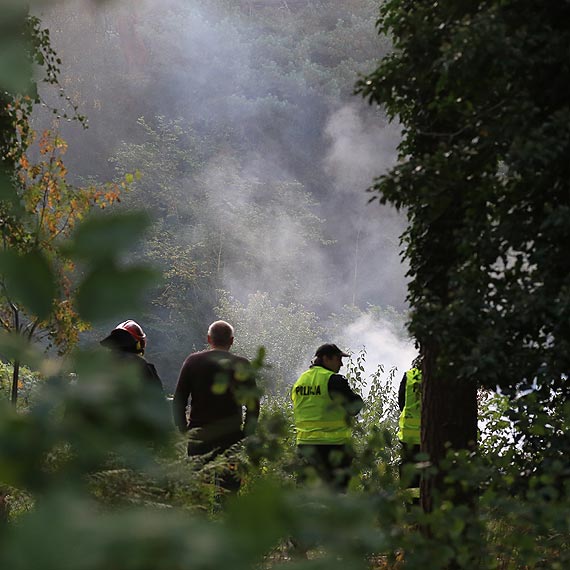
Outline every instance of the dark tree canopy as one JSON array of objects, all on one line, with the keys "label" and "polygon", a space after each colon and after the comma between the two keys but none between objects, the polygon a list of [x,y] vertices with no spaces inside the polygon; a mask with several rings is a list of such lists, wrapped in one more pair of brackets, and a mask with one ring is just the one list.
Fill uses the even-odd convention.
[{"label": "dark tree canopy", "polygon": [[443,444],[449,440],[455,448],[469,447],[476,434],[476,386],[500,387],[511,393],[530,388],[560,389],[565,399],[569,393],[566,378],[570,365],[570,257],[565,253],[570,235],[569,95],[570,75],[569,3],[546,4],[520,0],[476,2],[416,2],[393,0],[382,5],[378,26],[380,33],[392,35],[394,49],[375,71],[359,83],[358,90],[371,103],[384,104],[389,115],[404,125],[399,164],[373,185],[382,201],[407,211],[408,227],[402,238],[410,268],[409,301],[412,309],[410,328],[425,354],[424,431],[422,444],[436,461],[444,452]]}]

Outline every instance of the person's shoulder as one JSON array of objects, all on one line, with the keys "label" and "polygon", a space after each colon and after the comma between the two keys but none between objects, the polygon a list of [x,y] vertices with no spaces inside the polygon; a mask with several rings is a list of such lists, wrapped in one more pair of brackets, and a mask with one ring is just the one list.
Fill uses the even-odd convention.
[{"label": "person's shoulder", "polygon": [[228,351],[224,354],[220,355],[218,361],[221,366],[225,368],[230,369],[237,373],[241,375],[249,375],[249,372],[251,365],[250,361],[246,358]]},{"label": "person's shoulder", "polygon": [[229,353],[234,361],[235,362],[240,363],[246,365],[250,365],[250,362],[246,357],[232,353]]},{"label": "person's shoulder", "polygon": [[149,370],[156,371],[154,364],[150,363],[145,357],[145,356],[141,354],[131,353],[129,357],[128,357],[131,361],[135,362],[140,366],[145,368]]},{"label": "person's shoulder", "polygon": [[329,382],[331,381],[336,382],[340,382],[347,383],[348,381],[348,379],[344,376],[343,375],[338,373],[333,373],[329,378]]},{"label": "person's shoulder", "polygon": [[207,357],[207,356],[210,351],[208,350],[204,350],[200,351],[196,351],[192,353],[191,353],[186,357],[184,361],[184,365],[202,360]]},{"label": "person's shoulder", "polygon": [[207,358],[217,361],[224,361],[234,363],[240,363],[249,364],[249,360],[242,356],[236,354],[227,350],[215,349],[204,351]]},{"label": "person's shoulder", "polygon": [[155,365],[144,358],[142,358],[143,361],[146,367],[151,371],[156,374],[158,374],[157,371],[156,367]]},{"label": "person's shoulder", "polygon": [[147,361],[146,359],[142,358],[143,363],[146,376],[151,380],[152,380],[158,385],[162,388],[162,382],[155,366],[153,363]]},{"label": "person's shoulder", "polygon": [[142,363],[147,363],[143,356],[134,352],[126,351],[118,351],[116,354],[117,358],[125,362],[132,363],[136,363],[138,366]]},{"label": "person's shoulder", "polygon": [[341,374],[335,373],[330,376],[328,380],[328,385],[329,391],[346,391],[350,389],[348,379]]}]

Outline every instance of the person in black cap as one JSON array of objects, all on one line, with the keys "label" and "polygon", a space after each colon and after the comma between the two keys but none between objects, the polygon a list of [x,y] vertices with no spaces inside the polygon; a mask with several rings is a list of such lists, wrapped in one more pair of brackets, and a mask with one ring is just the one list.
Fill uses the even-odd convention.
[{"label": "person in black cap", "polygon": [[307,479],[310,471],[316,472],[320,479],[335,490],[346,491],[350,478],[350,469],[354,456],[351,444],[351,435],[350,417],[358,414],[363,406],[363,399],[351,389],[346,378],[338,373],[342,365],[342,358],[350,356],[334,344],[323,344],[316,351],[311,367],[299,377],[293,386],[291,395],[293,402],[297,448],[302,467],[300,477],[303,482]]},{"label": "person in black cap", "polygon": [[144,382],[162,392],[163,388],[162,383],[154,365],[150,363],[144,358],[144,354],[146,346],[146,335],[140,325],[132,320],[127,320],[117,325],[106,338],[100,341],[100,345],[109,349],[122,361],[132,362],[139,368],[141,377]]}]

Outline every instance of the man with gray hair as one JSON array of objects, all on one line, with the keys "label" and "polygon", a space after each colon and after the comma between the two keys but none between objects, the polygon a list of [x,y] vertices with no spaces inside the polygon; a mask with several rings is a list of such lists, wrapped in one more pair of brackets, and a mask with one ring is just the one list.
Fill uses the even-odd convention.
[{"label": "man with gray hair", "polygon": [[[245,358],[232,354],[230,349],[234,341],[234,329],[229,323],[220,320],[211,324],[208,330],[207,339],[209,349],[191,354],[186,358],[180,372],[173,400],[173,412],[175,424],[181,432],[189,432],[188,456],[207,455],[210,460],[254,431],[259,413],[259,398],[254,378],[252,378],[249,361]],[[231,491],[238,491],[240,484],[239,478],[234,474],[228,477],[222,477],[221,485]],[[243,412],[245,406],[245,420]]]}]

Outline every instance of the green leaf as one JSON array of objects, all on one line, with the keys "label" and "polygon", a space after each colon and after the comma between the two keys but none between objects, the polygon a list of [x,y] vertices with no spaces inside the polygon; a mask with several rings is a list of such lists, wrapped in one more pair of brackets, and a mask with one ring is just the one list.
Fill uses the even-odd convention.
[{"label": "green leaf", "polygon": [[45,355],[41,348],[30,342],[20,334],[16,332],[2,332],[0,335],[0,353],[4,361],[16,361],[16,360],[34,370],[39,370],[46,361]]},{"label": "green leaf", "polygon": [[10,41],[0,43],[0,76],[2,79],[2,90],[12,93],[31,94],[32,82],[32,70],[29,59],[27,56],[27,43],[22,39],[10,38]]},{"label": "green leaf", "polygon": [[22,255],[10,250],[0,252],[0,272],[4,279],[8,295],[12,299],[18,303],[22,303],[30,313],[41,319],[46,319],[51,312],[53,300],[56,294],[55,280],[49,263],[45,256],[39,251],[33,251]]},{"label": "green leaf", "polygon": [[83,319],[93,322],[104,321],[114,316],[136,310],[140,306],[142,297],[147,287],[157,282],[159,275],[153,270],[143,266],[137,266],[125,268],[118,268],[111,264],[98,267],[89,274],[80,285],[77,296],[78,312]]},{"label": "green leaf", "polygon": [[215,375],[214,382],[212,386],[212,392],[217,395],[224,394],[228,390],[229,386],[229,378],[227,373],[222,372]]},{"label": "green leaf", "polygon": [[149,224],[148,216],[143,213],[130,213],[99,216],[90,218],[81,224],[75,233],[73,241],[61,249],[71,257],[93,261],[115,258],[118,252],[132,246],[143,233]]},{"label": "green leaf", "polygon": [[15,214],[20,213],[21,209],[20,204],[20,200],[15,187],[10,176],[7,172],[0,170],[0,202],[8,206],[9,212]]}]

